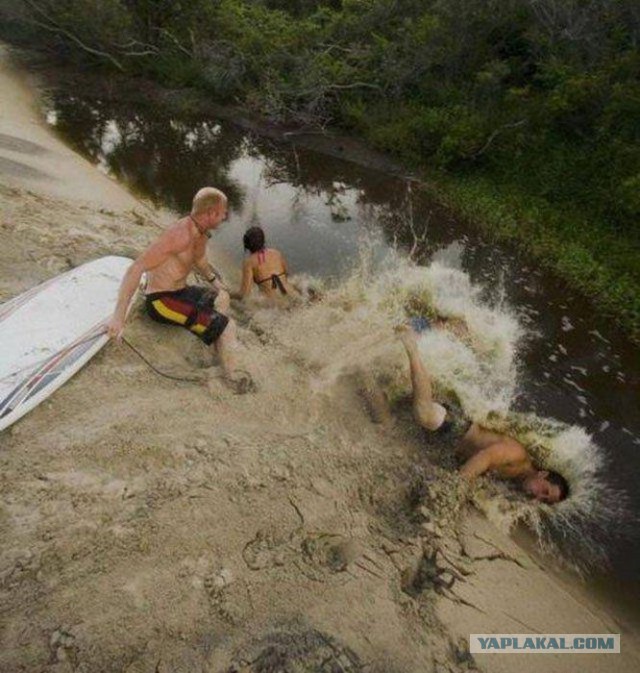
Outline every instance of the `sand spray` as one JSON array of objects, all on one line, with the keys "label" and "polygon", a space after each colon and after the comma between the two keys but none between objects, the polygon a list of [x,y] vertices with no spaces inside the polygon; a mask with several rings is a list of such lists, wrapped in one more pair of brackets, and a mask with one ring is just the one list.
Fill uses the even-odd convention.
[{"label": "sand spray", "polygon": [[472,496],[474,503],[500,528],[510,530],[522,522],[535,532],[541,547],[550,552],[559,551],[566,562],[579,570],[607,563],[607,537],[614,523],[617,534],[631,526],[624,497],[603,481],[604,452],[582,428],[512,410],[519,393],[518,353],[526,339],[535,338],[522,327],[513,309],[504,302],[490,304],[482,299],[482,288],[472,283],[467,274],[441,260],[421,267],[394,250],[382,260],[374,260],[371,246],[362,245],[359,258],[351,274],[332,287],[305,276],[302,283],[324,297],[321,301],[308,303],[286,312],[271,309],[257,310],[252,322],[295,352],[297,362],[304,363],[311,373],[311,388],[313,394],[328,394],[338,381],[351,378],[355,383],[364,371],[381,384],[392,407],[411,396],[406,356],[392,329],[413,316],[426,316],[433,322],[445,318],[447,327],[423,332],[418,342],[421,355],[434,380],[437,394],[455,394],[467,415],[487,428],[510,434],[525,445],[539,467],[557,470],[570,481],[571,497],[553,507],[533,502],[507,483],[488,478],[481,479]]}]

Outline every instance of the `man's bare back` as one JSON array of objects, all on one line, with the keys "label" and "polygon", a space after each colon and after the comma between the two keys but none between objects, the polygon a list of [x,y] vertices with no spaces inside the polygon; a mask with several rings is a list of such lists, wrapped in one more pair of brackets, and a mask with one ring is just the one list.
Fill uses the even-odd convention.
[{"label": "man's bare back", "polygon": [[534,468],[530,458],[524,446],[514,439],[506,435],[491,431],[473,422],[468,431],[454,448],[459,458],[469,464],[472,458],[482,452],[493,448],[495,461],[490,471],[503,478],[517,478],[529,474]]}]

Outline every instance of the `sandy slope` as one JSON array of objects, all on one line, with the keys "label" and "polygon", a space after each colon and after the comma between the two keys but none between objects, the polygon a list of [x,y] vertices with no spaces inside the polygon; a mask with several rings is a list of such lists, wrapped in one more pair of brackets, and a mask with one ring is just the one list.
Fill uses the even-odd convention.
[{"label": "sandy slope", "polygon": [[[236,397],[214,378],[210,384],[178,383],[157,377],[129,349],[110,345],[60,391],[0,437],[0,611],[0,671],[166,672],[171,671],[351,671],[408,672],[474,670],[499,671],[600,671],[614,665],[619,673],[640,668],[637,626],[620,624],[597,608],[581,588],[564,586],[479,516],[469,513],[458,535],[441,537],[422,524],[412,487],[431,473],[419,451],[423,438],[402,424],[384,433],[370,423],[352,382],[342,378],[330,387],[315,385],[319,363],[305,360],[305,350],[240,316],[244,358],[257,374],[259,393]],[[61,144],[40,122],[33,98],[2,52],[0,75],[0,299],[7,298],[65,269],[104,254],[134,254],[158,231],[148,219],[148,208]],[[623,632],[622,655],[581,657],[546,655],[468,657],[464,645],[470,632]],[[137,310],[128,331],[129,338],[162,368],[208,379],[205,350],[187,334],[150,323]],[[438,546],[437,564],[459,572],[452,590],[436,589],[427,559]],[[422,558],[422,592],[405,592]]]}]

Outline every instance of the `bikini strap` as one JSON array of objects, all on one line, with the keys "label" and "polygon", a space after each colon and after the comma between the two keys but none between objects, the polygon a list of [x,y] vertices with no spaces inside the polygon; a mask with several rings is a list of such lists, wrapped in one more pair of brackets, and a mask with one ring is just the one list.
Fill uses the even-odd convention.
[{"label": "bikini strap", "polygon": [[280,278],[280,275],[285,275],[285,272],[279,274],[272,274],[271,278],[272,282],[272,286],[273,290],[278,289],[283,295],[287,295],[287,291],[285,287]]}]

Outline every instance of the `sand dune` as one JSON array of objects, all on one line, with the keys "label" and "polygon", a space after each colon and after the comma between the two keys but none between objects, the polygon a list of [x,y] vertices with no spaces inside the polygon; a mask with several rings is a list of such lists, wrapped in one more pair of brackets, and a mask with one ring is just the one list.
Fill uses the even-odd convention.
[{"label": "sand dune", "polygon": [[[384,431],[371,423],[351,378],[345,375],[318,386],[318,367],[330,361],[331,353],[315,352],[313,362],[292,342],[239,314],[243,359],[256,373],[259,392],[237,397],[219,382],[203,348],[187,334],[151,323],[136,308],[128,328],[128,338],[161,368],[202,379],[203,383],[179,383],[160,378],[126,347],[110,344],[72,380],[0,438],[0,603],[2,607],[0,670],[69,672],[270,671],[364,671],[420,673],[427,671],[600,671],[612,665],[621,673],[640,669],[637,625],[622,623],[595,603],[582,586],[561,580],[472,510],[457,518],[455,530],[423,510],[415,495],[436,473],[419,450],[425,439],[405,423]],[[2,50],[0,59],[0,300],[4,300],[72,266],[106,254],[136,255],[171,214],[154,212],[61,143],[42,123],[33,91]],[[466,649],[470,632],[622,633],[622,655],[582,657],[562,655],[469,656]],[[213,260],[232,274],[213,239]]]}]

